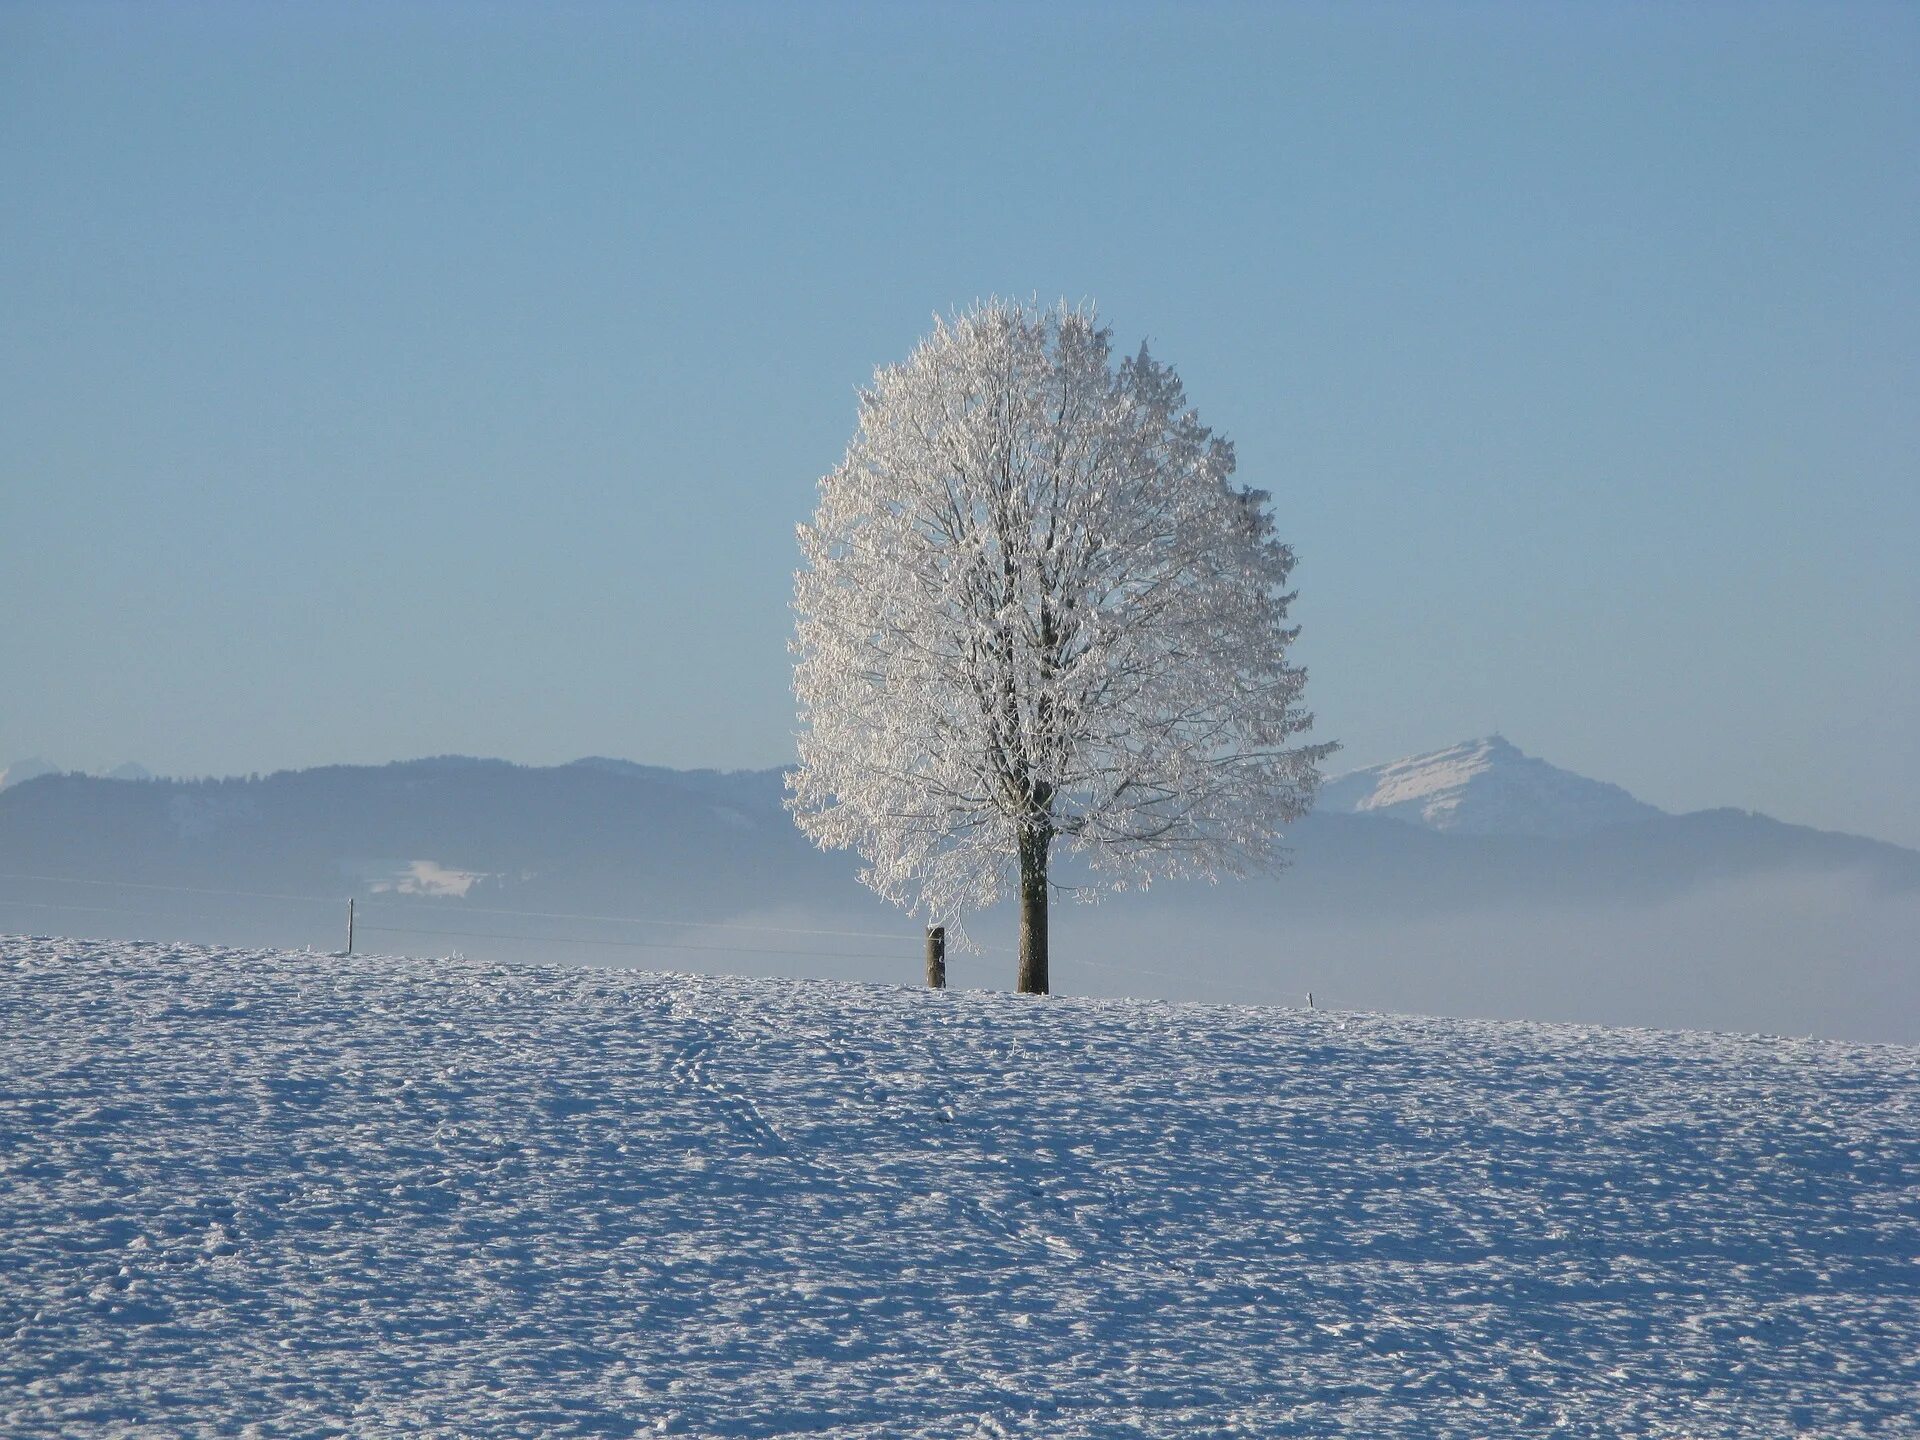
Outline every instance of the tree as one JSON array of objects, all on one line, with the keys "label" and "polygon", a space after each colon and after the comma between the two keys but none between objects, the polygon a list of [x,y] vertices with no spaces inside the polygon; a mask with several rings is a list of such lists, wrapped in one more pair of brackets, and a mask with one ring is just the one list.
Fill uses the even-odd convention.
[{"label": "tree", "polygon": [[1280,859],[1280,828],[1309,810],[1330,744],[1287,746],[1313,719],[1300,705],[1306,672],[1288,664],[1291,550],[1276,539],[1265,492],[1233,486],[1234,449],[1199,423],[1173,370],[1140,352],[1115,366],[1110,332],[1085,311],[988,302],[941,322],[904,363],[880,368],[859,402],[859,427],[841,464],[821,480],[818,513],[798,531],[805,564],[796,579],[795,685],[803,728],[787,805],[819,846],[857,848],[872,889],[943,924],[1017,886],[1020,918],[1019,990],[1047,993],[1049,864],[1062,841],[1085,860],[1095,894],[1168,876],[1236,873]]}]

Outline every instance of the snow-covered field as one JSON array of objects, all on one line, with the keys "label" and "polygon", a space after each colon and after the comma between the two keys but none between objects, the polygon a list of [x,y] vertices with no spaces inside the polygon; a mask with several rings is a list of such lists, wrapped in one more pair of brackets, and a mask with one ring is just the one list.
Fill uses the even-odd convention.
[{"label": "snow-covered field", "polygon": [[10,1436],[182,1435],[1271,1436],[1828,1436],[1920,1434],[1920,1051],[1823,1042],[885,989],[840,985],[14,938],[0,941],[0,1433]]}]

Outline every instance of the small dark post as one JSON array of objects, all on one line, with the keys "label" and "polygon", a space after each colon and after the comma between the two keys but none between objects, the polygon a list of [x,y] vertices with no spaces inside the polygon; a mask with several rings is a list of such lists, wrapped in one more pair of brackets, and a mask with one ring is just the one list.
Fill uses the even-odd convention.
[{"label": "small dark post", "polygon": [[355,938],[355,900],[350,897],[348,904],[347,944],[346,952],[349,957],[354,954]]},{"label": "small dark post", "polygon": [[945,931],[943,926],[929,926],[926,932],[926,983],[930,988],[943,989],[946,985],[945,944]]}]

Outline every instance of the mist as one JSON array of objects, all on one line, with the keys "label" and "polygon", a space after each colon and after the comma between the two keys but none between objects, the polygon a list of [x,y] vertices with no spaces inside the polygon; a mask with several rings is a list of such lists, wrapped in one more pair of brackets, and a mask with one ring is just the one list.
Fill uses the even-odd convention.
[{"label": "mist", "polygon": [[[1525,903],[1424,915],[1246,917],[1232,886],[1180,887],[1056,907],[1052,923],[1053,979],[1058,993],[1231,1004],[1313,1005],[1323,1009],[1820,1037],[1901,1044],[1920,1042],[1920,894],[1889,889],[1877,876],[1863,872],[1777,874],[1711,883],[1666,899],[1613,904]],[[839,953],[841,947],[885,949],[879,940],[820,936],[813,956],[720,960],[701,967],[742,973],[815,975],[883,983],[920,983],[919,958],[904,935],[897,950],[869,958]],[[968,924],[977,950],[949,947],[949,983],[960,988],[1008,989],[1014,973],[1012,913],[1000,906]],[[785,907],[740,912],[737,923],[782,928],[857,929],[888,917],[881,911],[812,912]]]}]

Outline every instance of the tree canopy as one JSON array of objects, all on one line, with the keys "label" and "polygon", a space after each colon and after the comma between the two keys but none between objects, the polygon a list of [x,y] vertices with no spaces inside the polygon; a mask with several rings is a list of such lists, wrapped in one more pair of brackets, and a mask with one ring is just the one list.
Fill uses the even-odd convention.
[{"label": "tree canopy", "polygon": [[1276,861],[1283,827],[1310,808],[1328,744],[1288,745],[1313,722],[1302,702],[1305,671],[1288,663],[1291,549],[1277,538],[1266,492],[1233,485],[1234,448],[1199,422],[1173,369],[1140,350],[1115,364],[1110,331],[1089,312],[992,301],[937,324],[903,364],[882,367],[860,397],[858,429],[842,462],[821,480],[818,513],[798,531],[805,563],[796,580],[796,686],[803,732],[788,805],[817,844],[857,848],[873,889],[944,924],[1018,886],[1022,905],[1021,989],[1045,990],[1047,865],[1057,843],[1083,857],[1096,885],[1119,888],[1170,875],[1216,875]]}]

